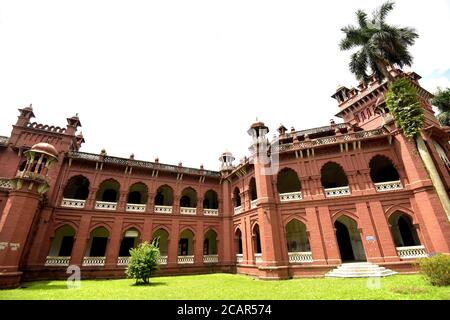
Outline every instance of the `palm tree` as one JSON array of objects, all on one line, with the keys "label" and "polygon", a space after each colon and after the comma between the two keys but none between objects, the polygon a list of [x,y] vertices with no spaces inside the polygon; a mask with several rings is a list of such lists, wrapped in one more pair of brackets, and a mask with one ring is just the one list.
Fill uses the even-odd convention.
[{"label": "palm tree", "polygon": [[[407,47],[413,45],[418,35],[414,28],[403,27],[388,25],[385,21],[387,15],[394,7],[394,2],[387,1],[379,8],[372,13],[372,19],[369,21],[367,14],[362,10],[358,10],[356,14],[358,26],[349,25],[340,29],[346,34],[339,44],[340,50],[348,50],[357,47],[361,48],[357,52],[353,53],[349,64],[350,70],[355,75],[358,80],[368,83],[372,73],[380,83],[385,77],[390,83],[394,80],[390,73],[388,67],[397,67],[402,68],[411,65],[413,59]],[[368,74],[369,67],[371,72]]]}]

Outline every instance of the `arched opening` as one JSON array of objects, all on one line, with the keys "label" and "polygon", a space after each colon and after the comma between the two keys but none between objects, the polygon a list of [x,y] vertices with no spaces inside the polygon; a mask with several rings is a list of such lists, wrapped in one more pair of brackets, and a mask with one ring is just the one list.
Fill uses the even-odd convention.
[{"label": "arched opening", "polygon": [[289,168],[286,168],[278,172],[277,179],[277,189],[279,194],[297,192],[301,191],[301,184],[297,174],[295,171]]},{"label": "arched opening", "polygon": [[106,252],[108,241],[109,236],[109,232],[106,228],[102,227],[98,227],[91,232],[90,237],[87,248],[86,256],[91,257],[102,257],[106,256]]},{"label": "arched opening", "polygon": [[75,176],[69,179],[69,180],[64,190],[63,197],[69,199],[85,200],[88,198],[89,192],[89,185],[90,185],[89,181],[86,177],[79,175],[80,176]]},{"label": "arched opening", "polygon": [[167,185],[163,185],[158,188],[155,197],[155,205],[164,206],[172,206],[173,204],[173,189]]},{"label": "arched opening", "polygon": [[113,179],[109,179],[102,182],[97,192],[96,199],[97,201],[112,202],[114,203],[118,201],[119,193],[120,189],[120,185],[117,181]]},{"label": "arched opening", "polygon": [[332,162],[327,162],[321,169],[321,183],[324,189],[336,188],[340,187],[344,187],[349,185],[347,177],[342,167],[336,163]]},{"label": "arched opening", "polygon": [[238,188],[236,187],[233,192],[233,196],[234,204],[235,207],[240,207],[241,205],[241,201],[240,192]]},{"label": "arched opening", "polygon": [[132,204],[146,204],[148,196],[148,190],[147,186],[143,183],[138,182],[132,185],[129,190],[127,201],[127,203]]},{"label": "arched opening", "polygon": [[383,156],[377,155],[371,159],[369,163],[370,171],[370,175],[373,182],[376,183],[396,181],[400,180],[399,174],[392,163],[389,159]]},{"label": "arched opening", "polygon": [[119,251],[119,257],[126,257],[130,256],[130,250],[138,245],[139,239],[139,231],[133,228],[129,228],[123,235]]},{"label": "arched opening", "polygon": [[388,220],[391,226],[391,230],[395,245],[398,247],[417,246],[421,245],[416,229],[413,224],[409,216],[401,212],[398,211],[392,214],[391,214]]},{"label": "arched opening", "polygon": [[305,224],[293,218],[286,226],[286,237],[288,252],[307,252],[311,251],[307,232]]},{"label": "arched opening", "polygon": [[235,246],[236,250],[236,254],[242,255],[243,253],[243,248],[242,233],[240,229],[238,228],[235,233],[235,240],[236,242]]},{"label": "arched opening", "polygon": [[364,250],[359,230],[358,230],[356,221],[346,216],[341,216],[336,220],[334,224],[336,233],[336,237],[341,258],[342,262],[361,261],[366,261],[365,251]]},{"label": "arched opening", "polygon": [[26,159],[22,161],[19,167],[19,171],[21,172],[25,170],[26,169],[27,161]]},{"label": "arched opening", "polygon": [[253,200],[257,200],[257,193],[256,182],[255,178],[251,178],[249,186],[251,199],[253,202]]},{"label": "arched opening", "polygon": [[261,246],[261,242],[259,226],[260,225],[256,224],[255,225],[253,228],[253,240],[254,250],[255,254],[260,254],[262,253]]},{"label": "arched opening", "polygon": [[195,208],[197,205],[197,194],[195,190],[193,188],[189,187],[187,188],[186,188],[182,191],[180,201],[180,207],[184,207]]},{"label": "arched opening", "polygon": [[209,190],[205,193],[203,203],[203,208],[208,209],[218,209],[218,197],[217,193],[213,190]]},{"label": "arched opening", "polygon": [[204,236],[203,253],[205,255],[216,255],[218,251],[217,248],[217,235],[215,231],[211,229],[206,232]]},{"label": "arched opening", "polygon": [[193,255],[194,249],[193,244],[194,234],[189,229],[185,229],[180,235],[178,253],[179,256],[188,256]]},{"label": "arched opening", "polygon": [[166,256],[168,255],[169,239],[169,233],[165,230],[166,229],[160,228],[153,233],[153,240],[157,239],[158,237],[160,254],[162,256]]},{"label": "arched opening", "polygon": [[73,247],[75,234],[75,230],[69,225],[64,225],[56,230],[51,246],[50,251],[48,255],[51,256],[66,257],[70,257]]}]

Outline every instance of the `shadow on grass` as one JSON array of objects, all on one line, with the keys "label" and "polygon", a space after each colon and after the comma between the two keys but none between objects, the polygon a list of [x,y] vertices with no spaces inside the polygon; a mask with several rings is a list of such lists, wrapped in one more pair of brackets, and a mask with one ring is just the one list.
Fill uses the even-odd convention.
[{"label": "shadow on grass", "polygon": [[155,281],[157,282],[151,282],[147,284],[141,283],[133,283],[129,286],[138,287],[145,287],[162,286],[167,286],[167,283],[165,282],[159,282]]},{"label": "shadow on grass", "polygon": [[50,281],[43,281],[45,282],[39,281],[41,282],[29,283],[25,283],[20,286],[19,289],[30,290],[51,290],[64,289],[68,289],[67,284],[65,283],[53,283],[52,285]]}]

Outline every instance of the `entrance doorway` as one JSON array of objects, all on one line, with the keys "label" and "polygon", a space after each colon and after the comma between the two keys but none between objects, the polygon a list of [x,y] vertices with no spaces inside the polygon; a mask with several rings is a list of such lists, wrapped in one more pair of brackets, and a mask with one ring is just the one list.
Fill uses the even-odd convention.
[{"label": "entrance doorway", "polygon": [[337,241],[342,262],[366,261],[366,258],[360,234],[358,230],[356,222],[352,219],[346,216],[341,216],[334,224],[336,232],[336,237]]}]

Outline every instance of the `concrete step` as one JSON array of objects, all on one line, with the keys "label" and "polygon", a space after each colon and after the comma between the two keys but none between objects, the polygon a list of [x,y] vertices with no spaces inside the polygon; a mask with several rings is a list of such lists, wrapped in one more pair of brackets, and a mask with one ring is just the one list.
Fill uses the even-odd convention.
[{"label": "concrete step", "polygon": [[378,266],[378,265],[366,262],[362,262],[360,263],[347,263],[343,264],[332,270],[325,275],[327,277],[354,278],[367,277],[384,277],[392,275],[397,274],[397,272]]}]

